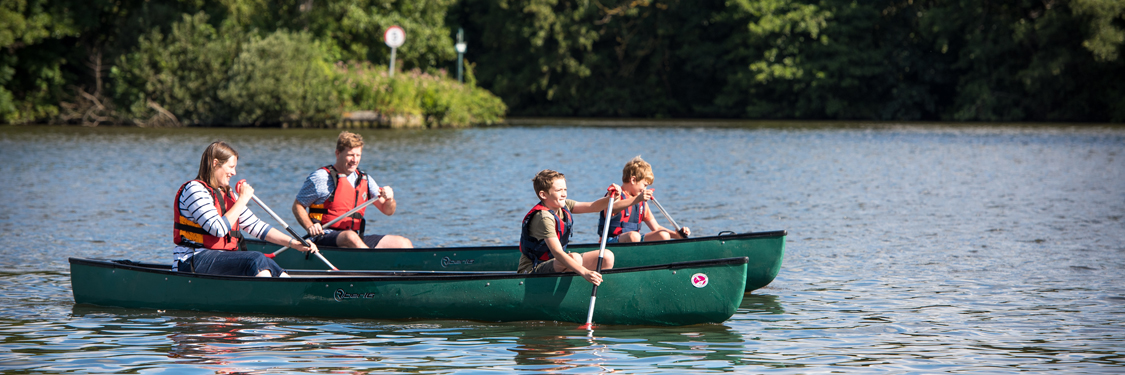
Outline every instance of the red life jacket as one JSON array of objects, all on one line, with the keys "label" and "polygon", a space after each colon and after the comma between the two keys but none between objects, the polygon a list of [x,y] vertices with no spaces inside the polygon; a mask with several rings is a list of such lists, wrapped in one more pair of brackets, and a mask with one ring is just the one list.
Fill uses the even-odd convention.
[{"label": "red life jacket", "polygon": [[198,224],[181,214],[179,208],[179,199],[186,185],[194,181],[200,182],[209,192],[220,215],[224,215],[227,211],[227,207],[233,206],[236,201],[231,194],[223,194],[221,199],[214,189],[213,190],[206,182],[196,179],[183,184],[178,191],[173,205],[174,215],[174,221],[173,240],[176,245],[191,247],[233,251],[239,249],[239,240],[242,238],[237,220],[233,225],[227,235],[220,237],[213,236],[206,231]]},{"label": "red life jacket", "polygon": [[553,257],[545,240],[535,239],[530,233],[530,220],[534,213],[538,211],[545,211],[554,217],[556,222],[555,228],[556,234],[564,251],[565,251],[572,233],[572,216],[570,211],[564,206],[562,209],[564,214],[561,218],[548,208],[540,203],[535,206],[527,213],[522,221],[519,251],[533,261],[533,265],[537,265],[544,261],[552,259]]},{"label": "red life jacket", "polygon": [[[616,237],[623,233],[633,231],[641,231],[641,223],[646,214],[646,202],[640,202],[640,203],[632,205],[623,210],[617,214],[611,216],[610,220],[609,237]],[[597,230],[599,238],[605,225],[605,211],[599,212],[599,220]],[[624,200],[630,198],[622,191],[615,200]]]},{"label": "red life jacket", "polygon": [[[327,198],[322,204],[314,204],[309,207],[309,217],[315,223],[326,223],[333,220],[362,203],[368,200],[369,187],[366,174],[357,169],[358,179],[358,185],[353,187],[346,175],[338,173],[333,165],[320,168],[328,172],[330,181],[335,175],[336,179],[335,188],[332,195]],[[366,207],[354,213],[349,217],[340,220],[328,228],[339,230],[352,230],[362,235],[365,224],[364,215]]]}]

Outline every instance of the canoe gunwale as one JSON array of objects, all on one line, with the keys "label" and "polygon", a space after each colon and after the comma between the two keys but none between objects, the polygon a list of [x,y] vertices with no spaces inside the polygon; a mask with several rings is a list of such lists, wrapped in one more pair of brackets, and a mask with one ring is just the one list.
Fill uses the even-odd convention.
[{"label": "canoe gunwale", "polygon": [[[442,271],[438,272],[416,271],[313,271],[309,270],[293,271],[303,276],[288,278],[222,275],[202,274],[172,271],[170,265],[132,262],[127,260],[92,259],[71,257],[67,259],[72,266],[76,264],[104,268],[120,269],[148,273],[162,274],[188,278],[228,280],[290,282],[355,281],[421,281],[456,280],[461,281],[515,279],[556,278],[562,276],[581,277],[573,273],[520,274],[511,272]],[[602,271],[602,274],[610,274],[638,272],[667,269],[671,270],[712,266],[745,264],[749,262],[749,257],[734,257],[719,259],[698,260],[655,265],[617,268]]]},{"label": "canoe gunwale", "polygon": [[[717,235],[664,241],[627,243],[619,243],[611,244],[608,248],[646,247],[656,244],[674,241],[680,243],[702,242],[718,240],[722,241],[729,240],[737,240],[757,238],[784,237],[788,235],[787,230],[776,230],[760,232],[736,233],[729,231],[722,231]],[[413,248],[381,248],[377,249],[371,248],[353,248],[323,247],[323,250],[330,250],[334,252],[353,252],[376,253],[380,252],[395,253],[419,253],[439,251],[463,251],[494,250],[498,248],[507,248],[518,249],[516,245],[496,245],[494,246],[437,247]],[[585,244],[572,244],[567,247],[574,249],[598,248],[600,245],[596,243],[587,243]],[[264,241],[253,239],[246,239],[245,241],[264,243]]]}]

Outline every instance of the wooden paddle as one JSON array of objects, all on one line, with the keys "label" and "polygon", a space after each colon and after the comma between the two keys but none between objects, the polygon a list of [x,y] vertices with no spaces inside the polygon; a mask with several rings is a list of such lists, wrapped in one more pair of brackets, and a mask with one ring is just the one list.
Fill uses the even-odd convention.
[{"label": "wooden paddle", "polygon": [[[305,239],[297,235],[289,226],[286,222],[256,196],[251,195],[251,199],[257,203],[262,208],[268,212],[277,222],[281,224],[288,233],[295,238],[299,239],[302,244],[311,248],[311,244]],[[333,265],[321,254],[318,252],[314,254],[333,270],[337,271],[340,270]],[[238,195],[234,191],[238,189],[232,189],[231,192],[235,199],[238,199]],[[245,182],[245,180],[240,180],[236,185],[236,187]]]},{"label": "wooden paddle", "polygon": [[664,208],[655,197],[650,198],[656,205],[662,213],[676,229],[679,234],[685,238],[689,237],[683,232],[681,227],[673,220]]},{"label": "wooden paddle", "polygon": [[[613,204],[617,193],[611,186],[610,191],[608,204],[606,210],[606,216],[605,224],[601,238],[599,254],[596,268],[596,272],[600,273],[604,256],[610,223],[609,219],[612,215]],[[578,328],[580,329],[593,330],[592,319],[594,310],[598,285],[595,284],[592,289],[592,293],[586,323]]]},{"label": "wooden paddle", "polygon": [[[383,196],[381,187],[377,187],[378,191],[380,191],[380,195],[371,199],[339,216],[325,224],[321,226],[326,228],[370,205],[374,203],[379,198]],[[274,252],[265,254],[267,257],[272,258],[290,248],[287,245]],[[306,235],[301,238],[310,238],[310,235]]]}]

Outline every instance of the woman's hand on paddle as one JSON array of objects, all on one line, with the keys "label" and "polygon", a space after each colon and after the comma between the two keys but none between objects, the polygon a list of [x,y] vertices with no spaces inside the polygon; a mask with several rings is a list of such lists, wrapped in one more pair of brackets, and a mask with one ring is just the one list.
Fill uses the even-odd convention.
[{"label": "woman's hand on paddle", "polygon": [[384,187],[380,187],[379,192],[380,190],[380,196],[389,201],[394,199],[394,193],[392,188],[388,186],[382,186]]},{"label": "woman's hand on paddle", "polygon": [[287,242],[287,246],[295,249],[302,252],[307,252],[316,253],[319,251],[314,243],[308,240],[309,246],[305,246],[299,239],[289,238]]},{"label": "woman's hand on paddle", "polygon": [[233,190],[239,195],[239,200],[243,199],[248,200],[254,195],[254,188],[244,179],[237,182]]},{"label": "woman's hand on paddle", "polygon": [[687,227],[681,227],[679,231],[677,232],[684,238],[686,238],[690,236],[691,232],[689,228]]}]

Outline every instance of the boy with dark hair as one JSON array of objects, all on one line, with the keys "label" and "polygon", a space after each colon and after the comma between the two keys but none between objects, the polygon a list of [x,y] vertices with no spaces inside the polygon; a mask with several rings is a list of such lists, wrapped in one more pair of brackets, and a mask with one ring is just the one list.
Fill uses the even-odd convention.
[{"label": "boy with dark hair", "polygon": [[[609,198],[605,197],[593,202],[578,202],[568,199],[565,176],[557,171],[543,170],[533,178],[533,185],[540,202],[529,211],[523,219],[521,227],[520,247],[521,255],[518,273],[527,273],[575,272],[591,283],[599,286],[602,280],[601,274],[595,271],[598,259],[598,251],[593,251],[580,254],[567,252],[566,247],[573,232],[573,223],[572,214],[578,214],[598,212],[606,208]],[[603,258],[602,269],[613,268],[614,258],[612,251],[606,250]],[[620,202],[620,206],[615,202],[614,207],[624,208],[634,202]],[[610,189],[620,189],[617,185],[613,184]]]}]

